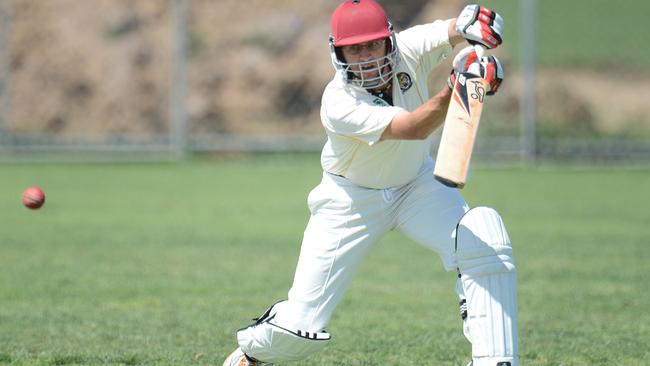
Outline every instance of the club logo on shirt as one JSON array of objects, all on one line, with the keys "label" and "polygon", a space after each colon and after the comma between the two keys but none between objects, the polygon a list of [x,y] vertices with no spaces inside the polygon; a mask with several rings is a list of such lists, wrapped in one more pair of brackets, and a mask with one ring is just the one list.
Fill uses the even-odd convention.
[{"label": "club logo on shirt", "polygon": [[401,72],[396,75],[401,91],[404,92],[408,90],[412,85],[412,81],[411,77],[408,73],[402,72]]}]

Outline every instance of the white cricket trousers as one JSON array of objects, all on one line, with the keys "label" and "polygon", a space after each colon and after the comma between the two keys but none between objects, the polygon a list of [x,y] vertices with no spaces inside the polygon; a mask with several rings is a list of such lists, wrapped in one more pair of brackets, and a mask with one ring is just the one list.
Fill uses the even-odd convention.
[{"label": "white cricket trousers", "polygon": [[308,202],[311,216],[305,231],[293,284],[288,295],[288,303],[278,311],[274,322],[289,328],[312,332],[320,331],[325,328],[361,262],[375,242],[390,230],[397,229],[413,240],[437,253],[447,270],[455,269],[454,238],[456,225],[468,208],[466,203],[457,190],[443,185],[433,178],[431,163],[423,169],[415,180],[401,187],[385,189],[371,189],[358,186],[342,177],[324,172],[322,182],[309,193]]}]

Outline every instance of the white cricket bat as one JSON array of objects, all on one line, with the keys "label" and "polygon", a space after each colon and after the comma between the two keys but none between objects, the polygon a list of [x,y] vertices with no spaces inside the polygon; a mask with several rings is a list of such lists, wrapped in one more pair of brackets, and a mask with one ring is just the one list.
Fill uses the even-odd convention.
[{"label": "white cricket bat", "polygon": [[[442,183],[450,187],[463,188],[466,182],[468,170],[480,119],[487,88],[487,82],[475,73],[474,73],[471,66],[469,71],[457,76],[453,89],[449,107],[445,120],[434,171],[434,177]],[[483,53],[483,49],[477,46],[477,52],[480,61]]]}]

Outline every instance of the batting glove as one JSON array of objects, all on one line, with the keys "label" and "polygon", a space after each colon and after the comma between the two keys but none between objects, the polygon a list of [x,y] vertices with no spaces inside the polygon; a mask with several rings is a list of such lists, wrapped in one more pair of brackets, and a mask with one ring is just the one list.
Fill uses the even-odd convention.
[{"label": "batting glove", "polygon": [[453,90],[453,86],[455,82],[456,75],[460,73],[467,72],[471,64],[478,61],[478,57],[475,50],[474,46],[468,46],[460,51],[454,58],[452,62],[452,69],[450,75],[447,80],[448,87]]},{"label": "batting glove", "polygon": [[456,21],[456,31],[471,44],[480,44],[489,49],[495,48],[502,43],[503,25],[503,18],[491,9],[477,5],[468,5],[461,12]]},{"label": "batting glove", "polygon": [[480,76],[488,82],[488,88],[487,95],[494,95],[499,88],[504,78],[504,73],[503,68],[499,60],[496,56],[490,55],[482,58],[480,64]]},{"label": "batting glove", "polygon": [[465,72],[470,72],[478,75],[487,81],[488,85],[487,95],[492,95],[496,93],[503,80],[504,76],[503,68],[499,60],[496,56],[484,56],[479,61],[473,46],[469,46],[460,51],[455,57],[452,63],[453,68],[447,82],[450,89],[454,89],[453,88],[457,74]]}]

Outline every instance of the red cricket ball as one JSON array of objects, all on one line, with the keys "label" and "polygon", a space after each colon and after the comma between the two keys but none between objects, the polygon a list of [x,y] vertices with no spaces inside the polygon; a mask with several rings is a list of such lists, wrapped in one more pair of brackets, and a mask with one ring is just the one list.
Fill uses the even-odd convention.
[{"label": "red cricket ball", "polygon": [[24,205],[28,208],[33,210],[38,209],[44,205],[45,201],[45,195],[43,191],[38,187],[34,186],[28,188],[23,192],[22,197],[22,201]]}]

